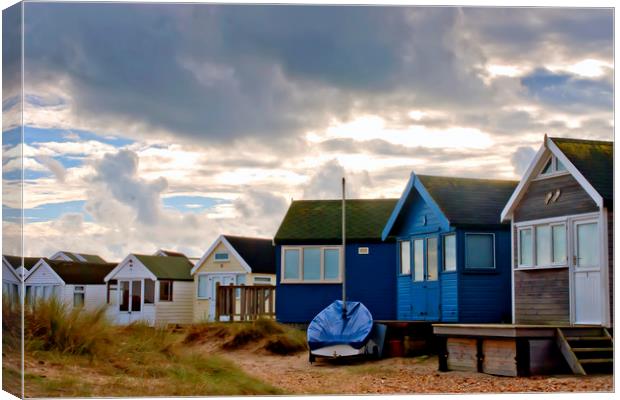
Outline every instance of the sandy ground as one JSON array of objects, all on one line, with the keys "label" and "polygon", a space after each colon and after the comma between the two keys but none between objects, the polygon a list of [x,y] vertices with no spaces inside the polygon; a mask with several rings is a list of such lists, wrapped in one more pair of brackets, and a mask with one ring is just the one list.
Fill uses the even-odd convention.
[{"label": "sandy ground", "polygon": [[218,351],[210,347],[204,351],[214,351],[233,361],[248,373],[281,388],[286,392],[297,394],[395,394],[440,393],[563,392],[572,392],[613,391],[613,379],[611,375],[579,377],[573,376],[553,376],[521,378],[500,377],[477,373],[450,371],[452,372],[437,372],[437,357],[392,358],[375,361],[360,361],[344,363],[334,363],[323,360],[310,365],[306,352],[291,356],[277,356],[249,350],[241,350],[230,352]]}]

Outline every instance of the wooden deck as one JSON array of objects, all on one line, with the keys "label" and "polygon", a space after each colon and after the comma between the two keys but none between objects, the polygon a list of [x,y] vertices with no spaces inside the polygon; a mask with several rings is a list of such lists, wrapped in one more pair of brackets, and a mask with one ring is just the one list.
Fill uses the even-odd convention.
[{"label": "wooden deck", "polygon": [[226,320],[227,321],[251,321],[260,318],[264,318],[275,319],[275,286],[271,285],[257,285],[253,286],[237,285],[219,286],[217,286],[216,309],[216,321]]}]

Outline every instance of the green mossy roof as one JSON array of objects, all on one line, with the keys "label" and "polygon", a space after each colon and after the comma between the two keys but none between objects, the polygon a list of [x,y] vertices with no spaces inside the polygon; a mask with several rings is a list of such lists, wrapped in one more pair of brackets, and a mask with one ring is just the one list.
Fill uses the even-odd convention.
[{"label": "green mossy roof", "polygon": [[191,262],[186,257],[166,256],[145,255],[135,254],[133,255],[159,279],[168,280],[193,281],[193,278],[190,273],[193,266]]},{"label": "green mossy roof", "polygon": [[551,138],[561,151],[581,173],[601,196],[608,203],[613,202],[613,142],[588,140],[557,138]]},{"label": "green mossy roof", "polygon": [[92,263],[78,262],[59,260],[53,260],[45,259],[46,263],[54,270],[66,284],[81,284],[85,285],[90,284],[104,284],[104,277],[108,274],[115,268],[117,264],[111,263]]},{"label": "green mossy roof", "polygon": [[416,175],[442,212],[452,225],[500,225],[501,212],[518,184],[518,181],[486,179]]},{"label": "green mossy roof", "polygon": [[[292,202],[273,240],[277,243],[326,242],[339,242],[342,238],[342,205],[341,200],[301,200]],[[382,231],[393,209],[397,203],[397,199],[354,199],[346,201],[346,226],[347,240],[356,241],[373,241],[380,240]]]}]

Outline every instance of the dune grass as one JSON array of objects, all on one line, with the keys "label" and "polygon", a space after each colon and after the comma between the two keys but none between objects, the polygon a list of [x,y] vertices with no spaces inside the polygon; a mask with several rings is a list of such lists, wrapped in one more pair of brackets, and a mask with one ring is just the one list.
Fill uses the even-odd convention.
[{"label": "dune grass", "polygon": [[272,353],[282,355],[294,354],[308,349],[307,348],[305,332],[283,325],[268,319],[259,319],[252,322],[224,323],[206,323],[193,325],[188,331],[183,342],[187,344],[205,342],[213,338],[220,339],[222,349],[233,350],[253,345]]},{"label": "dune grass", "polygon": [[[252,395],[281,394],[280,390],[248,375],[231,362],[218,356],[197,351],[182,341],[185,335],[163,328],[155,328],[139,323],[121,327],[112,325],[107,321],[104,310],[73,312],[57,301],[40,302],[25,312],[25,344],[26,350],[25,391],[26,397],[51,397],[166,396]],[[12,352],[3,358],[3,382],[17,388],[20,378],[18,364],[12,366],[19,357],[19,352]],[[10,333],[9,324],[11,314],[7,319],[3,318],[3,330]]]}]

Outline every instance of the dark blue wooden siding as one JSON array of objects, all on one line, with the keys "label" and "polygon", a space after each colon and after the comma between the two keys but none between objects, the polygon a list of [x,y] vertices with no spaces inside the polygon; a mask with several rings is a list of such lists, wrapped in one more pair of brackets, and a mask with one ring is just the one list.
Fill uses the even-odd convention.
[{"label": "dark blue wooden siding", "polygon": [[[459,322],[466,323],[480,323],[511,322],[511,294],[510,277],[511,268],[510,229],[503,230],[467,229],[459,229],[457,241],[458,245],[459,271],[459,288],[458,292],[459,314]],[[465,268],[465,236],[467,232],[476,232],[493,233],[495,237],[495,259],[496,267],[494,272],[473,272]]]},{"label": "dark blue wooden siding", "polygon": [[[347,271],[347,301],[361,301],[369,310],[375,319],[394,319],[396,312],[396,252],[394,243],[351,243],[346,245]],[[342,284],[280,284],[281,247],[279,244],[276,248],[276,275],[277,279],[276,298],[276,317],[278,321],[290,323],[306,323],[310,321],[324,308],[342,296]],[[369,247],[369,255],[358,255],[358,247]]]}]

